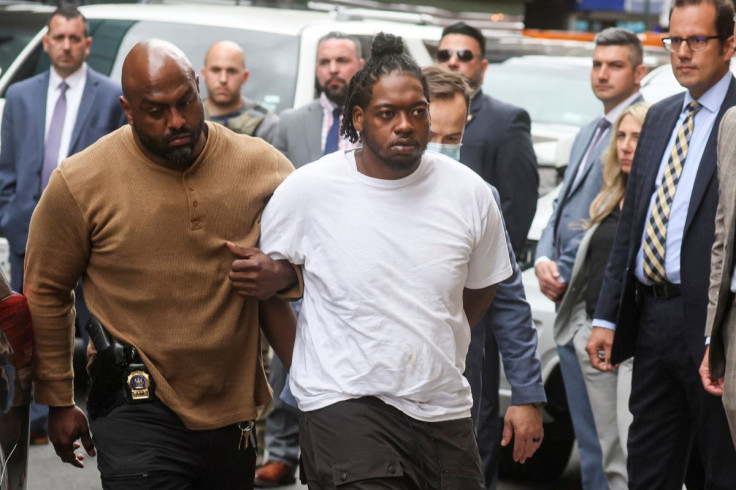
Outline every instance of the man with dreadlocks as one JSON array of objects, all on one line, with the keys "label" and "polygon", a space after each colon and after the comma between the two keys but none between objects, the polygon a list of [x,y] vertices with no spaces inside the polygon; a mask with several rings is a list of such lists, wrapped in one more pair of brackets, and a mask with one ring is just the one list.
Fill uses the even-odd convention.
[{"label": "man with dreadlocks", "polygon": [[443,155],[425,152],[429,129],[429,98],[426,80],[417,64],[404,52],[401,38],[381,33],[374,40],[371,60],[351,79],[341,132],[352,141],[362,140],[362,148],[335,152],[297,170],[278,188],[264,211],[260,246],[266,254],[303,266],[305,292],[293,354],[290,388],[299,404],[302,459],[310,488],[362,488],[365,481],[396,489],[418,488],[483,489],[484,479],[470,417],[471,397],[469,385],[462,375],[472,326],[490,306],[497,284],[512,274],[502,221],[489,187],[470,169]]}]

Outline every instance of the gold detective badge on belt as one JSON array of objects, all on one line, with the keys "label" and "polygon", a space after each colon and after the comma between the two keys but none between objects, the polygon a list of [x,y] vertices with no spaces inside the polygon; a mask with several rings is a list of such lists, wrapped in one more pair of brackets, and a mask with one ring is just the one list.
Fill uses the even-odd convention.
[{"label": "gold detective badge on belt", "polygon": [[152,396],[151,389],[151,380],[149,374],[141,370],[135,370],[130,372],[127,378],[127,387],[129,394],[129,399],[132,401],[146,401],[150,400]]}]

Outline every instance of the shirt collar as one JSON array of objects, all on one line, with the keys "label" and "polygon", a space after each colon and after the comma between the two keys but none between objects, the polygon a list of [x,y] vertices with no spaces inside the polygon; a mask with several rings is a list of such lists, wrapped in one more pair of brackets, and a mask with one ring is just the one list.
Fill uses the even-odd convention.
[{"label": "shirt collar", "polygon": [[320,93],[320,103],[323,110],[328,112],[332,114],[335,108],[339,107],[326,96],[325,92]]},{"label": "shirt collar", "polygon": [[612,126],[623,111],[633,103],[637,98],[641,97],[639,90],[631,95],[626,99],[620,103],[610,111],[603,116]]},{"label": "shirt collar", "polygon": [[[730,69],[721,79],[698,99],[697,99],[701,106],[712,113],[716,113],[719,111],[728,90],[732,75]],[[689,91],[687,91],[684,98],[683,105],[683,110],[694,100]]]},{"label": "shirt collar", "polygon": [[62,81],[66,82],[69,88],[73,88],[82,84],[86,78],[87,65],[85,61],[80,68],[64,79],[57,73],[53,67],[50,70],[49,86],[55,89],[60,85]]}]

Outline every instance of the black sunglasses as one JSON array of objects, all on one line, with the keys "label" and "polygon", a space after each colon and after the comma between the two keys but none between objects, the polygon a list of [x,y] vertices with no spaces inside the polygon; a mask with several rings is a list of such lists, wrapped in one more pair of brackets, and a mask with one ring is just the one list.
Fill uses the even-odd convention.
[{"label": "black sunglasses", "polygon": [[462,62],[469,62],[473,60],[477,55],[470,50],[466,49],[459,49],[455,51],[446,49],[437,51],[437,60],[440,62],[447,62],[451,58],[453,54],[456,54],[458,60]]}]

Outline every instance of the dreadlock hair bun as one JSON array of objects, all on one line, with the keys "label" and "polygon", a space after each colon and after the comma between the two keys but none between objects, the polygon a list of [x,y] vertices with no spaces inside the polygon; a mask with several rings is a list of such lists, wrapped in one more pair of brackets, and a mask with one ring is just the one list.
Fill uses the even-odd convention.
[{"label": "dreadlock hair bun", "polygon": [[401,55],[404,51],[404,44],[402,39],[400,36],[396,36],[382,32],[379,32],[374,38],[372,42],[371,55],[373,57],[379,58],[384,56],[395,55]]}]

